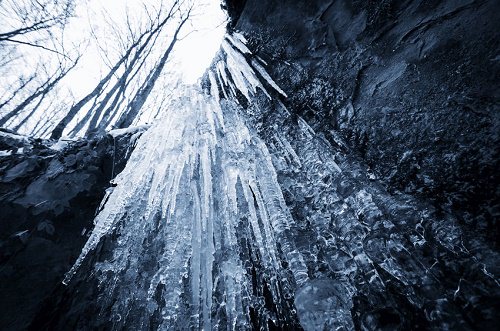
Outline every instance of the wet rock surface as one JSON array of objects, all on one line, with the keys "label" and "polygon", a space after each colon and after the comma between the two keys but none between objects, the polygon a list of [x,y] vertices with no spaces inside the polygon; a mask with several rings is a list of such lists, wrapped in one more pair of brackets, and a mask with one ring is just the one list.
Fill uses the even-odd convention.
[{"label": "wet rock surface", "polygon": [[115,137],[108,136],[93,140],[84,140],[61,142],[55,145],[47,141],[37,140],[16,135],[2,130],[0,134],[0,147],[7,155],[0,156],[0,278],[2,279],[0,287],[0,330],[21,330],[28,326],[43,302],[61,282],[63,276],[79,253],[86,240],[88,233],[93,227],[93,219],[106,190],[110,185],[110,181],[124,166],[133,147],[132,134],[127,134]]},{"label": "wet rock surface", "polygon": [[[356,152],[349,148],[346,142],[338,136],[329,141],[326,135],[314,132],[303,119],[288,115],[279,103],[271,105],[263,98],[247,110],[255,120],[254,124],[269,146],[285,199],[297,224],[298,233],[293,241],[304,256],[312,282],[310,287],[297,289],[295,300],[297,311],[302,327],[307,330],[334,329],[338,327],[362,330],[408,330],[419,329],[446,330],[483,328],[492,330],[498,321],[498,299],[500,295],[498,251],[475,232],[463,227],[459,217],[451,213],[445,213],[427,200],[402,192],[390,192]],[[311,292],[322,292],[315,301]]]},{"label": "wet rock surface", "polygon": [[392,192],[403,192],[428,199],[441,209],[455,213],[464,224],[498,246],[498,185],[500,116],[498,79],[500,66],[498,56],[500,14],[496,1],[309,1],[247,0],[241,15],[236,17],[235,29],[242,31],[249,41],[249,49],[266,61],[271,75],[289,96],[284,102],[291,111],[301,116],[318,132],[323,132],[329,140],[333,129],[338,132]]},{"label": "wet rock surface", "polygon": [[[295,300],[299,320],[305,329],[331,329],[339,326],[361,330],[456,329],[494,329],[499,320],[498,245],[499,164],[498,25],[499,11],[494,1],[392,1],[371,2],[350,1],[248,1],[238,20],[232,24],[246,36],[250,50],[267,63],[269,72],[289,97],[273,96],[280,99],[286,110],[276,101],[269,103],[264,96],[250,106],[241,103],[270,150],[286,201],[300,230],[295,242],[309,267],[310,277],[327,285],[318,287],[328,292],[330,287],[340,286],[325,304],[323,297],[313,301],[314,285],[297,290]],[[336,313],[325,313],[333,309],[335,299],[338,305]],[[342,315],[347,306],[351,313]]]}]

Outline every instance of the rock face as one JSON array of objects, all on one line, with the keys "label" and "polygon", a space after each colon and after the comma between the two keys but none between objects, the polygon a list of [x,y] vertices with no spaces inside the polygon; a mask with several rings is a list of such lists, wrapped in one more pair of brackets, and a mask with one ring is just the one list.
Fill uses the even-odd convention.
[{"label": "rock face", "polygon": [[[341,326],[363,330],[450,329],[494,328],[498,320],[498,253],[499,157],[498,32],[499,12],[494,1],[247,1],[233,17],[231,27],[245,35],[251,52],[268,63],[267,70],[289,97],[280,100],[293,115],[288,119],[279,102],[255,101],[245,110],[272,153],[285,164],[282,168],[275,162],[284,196],[301,231],[295,243],[303,253],[313,281],[296,292],[295,303],[301,326],[308,330],[333,329]],[[300,139],[302,118],[320,138],[314,147],[313,135]],[[336,162],[340,169],[328,176],[329,170],[320,163]]]},{"label": "rock face", "polygon": [[331,129],[339,132],[381,180],[391,192],[400,191],[430,200],[442,209],[455,213],[463,223],[498,246],[499,229],[497,221],[499,194],[498,188],[500,114],[498,81],[500,64],[498,55],[500,15],[497,1],[413,1],[358,1],[352,0],[314,1],[247,0],[244,7],[240,1],[227,1],[233,15],[232,27],[246,35],[251,50],[266,61],[271,75],[291,98],[283,101],[290,110],[304,118],[315,131],[324,133],[326,138],[332,140]]},{"label": "rock face", "polygon": [[0,146],[6,155],[0,156],[0,280],[0,330],[21,330],[28,326],[43,302],[60,283],[63,276],[80,252],[88,233],[93,227],[92,221],[111,179],[122,170],[133,147],[133,134],[129,133],[115,137],[109,136],[91,141],[83,140],[60,143],[50,148],[45,141],[31,139],[0,131]]}]

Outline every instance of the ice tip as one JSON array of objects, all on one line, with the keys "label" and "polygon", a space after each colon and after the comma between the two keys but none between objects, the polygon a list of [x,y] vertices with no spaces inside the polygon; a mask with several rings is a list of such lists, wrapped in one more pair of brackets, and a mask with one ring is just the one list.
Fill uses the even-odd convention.
[{"label": "ice tip", "polygon": [[68,286],[74,274],[75,273],[71,273],[71,270],[70,272],[66,273],[63,280],[61,282],[64,286]]}]

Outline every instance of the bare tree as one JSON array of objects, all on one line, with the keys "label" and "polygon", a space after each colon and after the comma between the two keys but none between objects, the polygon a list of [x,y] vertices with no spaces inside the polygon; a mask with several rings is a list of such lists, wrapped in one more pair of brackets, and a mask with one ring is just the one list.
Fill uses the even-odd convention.
[{"label": "bare tree", "polygon": [[[169,5],[168,10],[158,9],[156,14],[152,15],[146,10],[150,22],[140,34],[135,31],[127,19],[130,40],[122,55],[109,70],[107,74],[99,82],[94,89],[73,106],[68,112],[57,124],[51,134],[51,139],[59,139],[65,129],[81,110],[93,100],[93,104],[71,132],[75,134],[88,124],[87,134],[93,134],[104,130],[118,114],[121,105],[125,100],[125,92],[133,80],[139,78],[146,62],[153,54],[152,50],[159,47],[158,42],[160,35],[166,26],[178,20],[174,34],[169,45],[162,55],[158,63],[148,74],[145,81],[140,84],[132,100],[126,107],[126,115],[119,116],[120,127],[128,126],[137,115],[157,81],[178,38],[179,33],[189,17],[192,7],[191,2],[176,0]],[[113,77],[117,76],[118,72],[122,72],[113,83]]]},{"label": "bare tree", "polygon": [[[0,0],[0,14],[10,14],[12,18],[0,30],[0,73],[10,77],[0,92],[0,125],[16,130],[22,129],[33,134],[50,134],[51,139],[59,139],[67,128],[71,136],[84,133],[89,136],[102,133],[109,127],[128,127],[144,113],[143,109],[148,99],[153,100],[150,96],[165,69],[175,45],[180,39],[179,35],[192,15],[194,0],[162,0],[157,7],[145,3],[141,11],[128,12],[124,20],[113,20],[111,15],[106,15],[104,27],[111,31],[113,38],[100,38],[93,27],[90,35],[94,37],[91,47],[96,47],[107,67],[92,89],[78,99],[74,99],[73,89],[60,81],[70,82],[72,78],[64,79],[70,71],[78,65],[82,55],[81,49],[71,56],[85,42],[77,41],[70,51],[65,47],[64,33],[66,25],[74,10],[74,0]],[[15,66],[25,62],[26,53],[37,61],[16,70]],[[2,59],[2,53],[8,55]]]},{"label": "bare tree", "polygon": [[18,82],[19,80],[19,86],[12,92],[10,97],[9,97],[4,101],[0,103],[0,110],[5,106],[11,102],[23,89],[37,77],[36,73],[33,73],[35,74],[31,74],[27,79],[23,76],[19,77]]},{"label": "bare tree", "polygon": [[0,3],[0,14],[10,19],[0,32],[0,43],[6,43],[17,44],[44,49],[62,55],[63,53],[47,45],[43,42],[53,38],[53,32],[54,28],[62,28],[67,24],[68,20],[73,14],[75,5],[74,0],[5,0]]},{"label": "bare tree", "polygon": [[[80,59],[81,55],[78,51],[72,60],[72,50],[68,51],[64,44],[64,29],[74,11],[74,0],[1,0],[0,5],[0,13],[5,19],[0,28],[0,70],[5,78],[10,77],[17,73],[19,77],[13,80],[5,79],[3,90],[7,92],[0,99],[0,127],[9,123],[16,130],[29,120],[60,82],[67,75],[69,71],[75,68]],[[22,120],[18,121],[21,116],[25,116]]]},{"label": "bare tree", "polygon": [[178,36],[184,25],[188,20],[191,13],[192,8],[191,6],[183,17],[175,32],[169,45],[166,49],[157,65],[153,68],[141,87],[137,92],[126,110],[121,116],[115,127],[122,128],[130,126],[139,113],[139,112],[144,105],[154,86],[163,70],[168,59],[175,45],[178,40]]},{"label": "bare tree", "polygon": [[[29,105],[39,98],[45,98],[48,93],[52,91],[57,84],[68,74],[68,72],[76,66],[80,58],[79,56],[69,67],[60,67],[57,72],[47,78],[32,94],[28,96],[18,105],[6,114],[0,118],[0,126],[5,125],[9,120],[15,116],[19,115],[21,111],[25,109]],[[35,110],[37,109],[41,102],[41,100],[34,109]],[[33,114],[34,110],[30,113]]]}]

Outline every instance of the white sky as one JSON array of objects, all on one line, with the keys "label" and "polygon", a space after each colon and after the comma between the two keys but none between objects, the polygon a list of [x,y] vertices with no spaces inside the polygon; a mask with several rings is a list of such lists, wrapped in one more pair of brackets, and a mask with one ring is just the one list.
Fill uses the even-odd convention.
[{"label": "white sky", "polygon": [[[78,64],[57,86],[57,93],[46,99],[35,115],[23,126],[28,132],[42,119],[53,121],[51,114],[59,114],[58,109],[66,109],[94,89],[97,84],[122,54],[124,46],[119,44],[122,37],[126,38],[128,31],[125,27],[127,23],[127,11],[133,27],[144,21],[146,8],[152,15],[163,1],[167,7],[172,0],[81,0],[76,2],[76,17],[71,18],[64,32],[65,53],[70,53],[70,57],[75,58],[75,47],[83,54]],[[178,83],[193,84],[201,77],[210,64],[214,56],[219,49],[225,33],[227,16],[220,6],[221,0],[185,0],[194,2],[195,6],[192,18],[183,28],[180,35],[182,39],[177,42],[159,81],[156,93],[150,96],[152,105],[159,98],[169,98]],[[29,76],[40,63],[48,64],[48,73],[52,72],[58,65],[59,56],[41,49],[27,46],[18,46],[15,50],[24,56],[11,66],[5,66],[0,74],[4,79],[4,86],[0,86],[0,94],[9,94],[8,87],[17,80],[20,74]],[[172,26],[166,26],[162,39],[158,39],[154,54],[151,54],[152,63],[141,74],[146,74],[168,44],[173,33]],[[15,18],[0,16],[0,25],[7,29],[18,24]],[[150,116],[158,109],[163,108],[152,106],[149,113],[142,115],[138,121],[149,121]],[[73,119],[74,125],[86,114],[82,112]],[[140,77],[137,81],[141,81],[146,77]],[[92,37],[93,30],[97,38]],[[60,45],[56,48],[61,51]]]},{"label": "white sky", "polygon": [[202,12],[193,19],[192,24],[186,31],[193,28],[197,30],[188,36],[178,44],[176,52],[176,57],[180,59],[179,71],[183,74],[183,78],[186,83],[194,83],[203,74],[210,64],[217,51],[219,50],[225,31],[227,16],[220,7],[220,0],[205,0],[206,4]]},{"label": "white sky", "polygon": [[[184,26],[180,37],[186,37],[178,41],[165,71],[173,72],[183,83],[193,84],[201,77],[210,64],[214,56],[220,47],[225,31],[227,16],[220,6],[220,0],[193,0],[197,3],[192,20]],[[81,4],[77,9],[77,17],[73,19],[67,31],[68,38],[78,40],[84,35],[90,35],[90,24],[99,34],[99,24],[103,24],[98,17],[104,9],[109,15],[109,19],[118,24],[125,24],[126,10],[133,13],[137,11],[144,12],[143,6],[144,0],[87,0],[88,5]],[[89,92],[100,78],[108,69],[103,62],[101,53],[94,45],[87,47],[79,65],[79,69],[69,73],[65,82],[77,97]],[[106,40],[99,41],[111,45],[115,41],[112,35]],[[161,0],[149,0],[148,5],[158,4]]]}]

